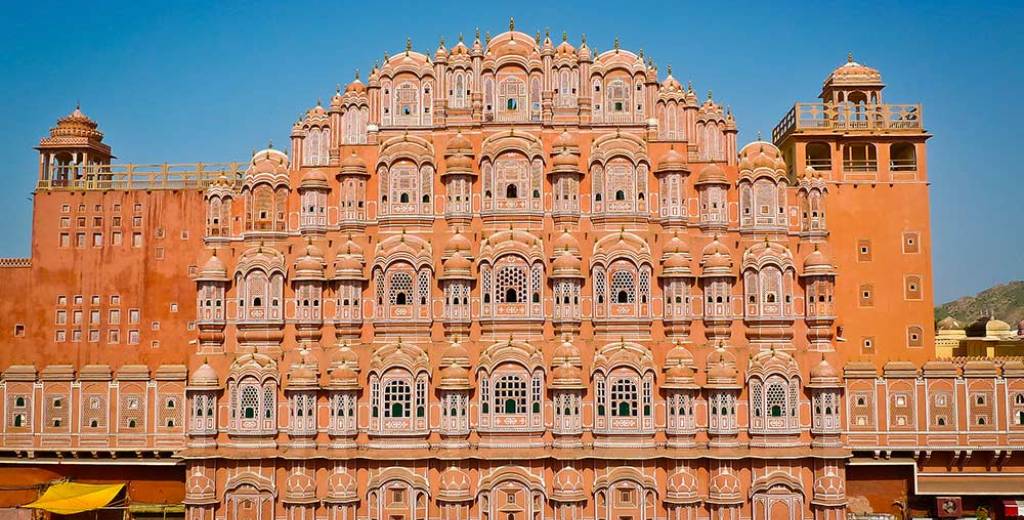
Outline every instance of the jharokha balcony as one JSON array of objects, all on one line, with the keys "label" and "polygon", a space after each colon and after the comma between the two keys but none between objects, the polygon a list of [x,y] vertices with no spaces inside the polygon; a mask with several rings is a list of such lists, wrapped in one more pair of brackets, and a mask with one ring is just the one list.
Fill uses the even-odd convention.
[{"label": "jharokha balcony", "polygon": [[922,108],[920,104],[808,103],[797,103],[774,128],[772,135],[774,141],[778,142],[790,133],[804,131],[841,131],[839,132],[878,130],[918,132],[923,131]]}]

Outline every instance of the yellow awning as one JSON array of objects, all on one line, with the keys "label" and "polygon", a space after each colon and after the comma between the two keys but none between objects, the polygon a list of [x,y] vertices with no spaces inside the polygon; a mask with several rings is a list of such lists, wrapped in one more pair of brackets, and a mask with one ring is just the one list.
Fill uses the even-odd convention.
[{"label": "yellow awning", "polygon": [[109,504],[118,494],[124,488],[125,484],[88,484],[64,482],[51,485],[39,499],[22,507],[40,509],[59,514],[72,514],[101,508]]}]

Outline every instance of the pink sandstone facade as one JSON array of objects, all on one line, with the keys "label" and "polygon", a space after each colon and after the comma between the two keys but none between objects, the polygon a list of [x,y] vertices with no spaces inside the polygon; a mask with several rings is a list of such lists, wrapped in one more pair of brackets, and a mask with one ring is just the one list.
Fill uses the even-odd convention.
[{"label": "pink sandstone facade", "polygon": [[[255,152],[249,164],[115,165],[96,123],[76,109],[41,140],[31,259],[6,259],[0,269],[0,366],[3,370],[0,484],[69,477],[87,481],[130,481],[129,494],[138,501],[184,503],[187,520],[513,520],[839,519],[849,512],[893,512],[894,504],[936,515],[934,495],[962,497],[965,509],[1024,491],[1024,364],[1019,360],[935,359],[925,133],[920,105],[888,104],[879,72],[850,60],[827,76],[818,102],[795,104],[767,141],[738,145],[732,112],[617,44],[605,52],[512,31],[422,55],[408,45],[293,124],[290,153],[273,148]],[[4,505],[22,504],[36,497],[0,492]]]}]

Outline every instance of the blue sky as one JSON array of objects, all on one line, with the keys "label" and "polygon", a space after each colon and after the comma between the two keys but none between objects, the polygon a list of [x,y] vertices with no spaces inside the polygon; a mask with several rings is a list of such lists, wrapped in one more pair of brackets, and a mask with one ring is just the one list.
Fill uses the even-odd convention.
[{"label": "blue sky", "polygon": [[522,2],[522,8],[492,7],[487,3],[349,2],[16,2],[8,0],[0,34],[0,152],[4,158],[0,207],[6,208],[0,226],[0,256],[28,256],[31,228],[31,199],[38,159],[32,147],[79,99],[85,112],[99,121],[120,162],[210,162],[248,159],[250,151],[272,140],[284,147],[292,121],[319,98],[329,99],[336,83],[347,83],[357,67],[365,73],[384,52],[400,52],[408,36],[417,50],[433,52],[441,35],[452,45],[461,31],[470,39],[476,26],[496,34],[507,28],[509,15],[516,16],[517,28],[531,34],[549,28],[556,39],[566,30],[575,44],[585,32],[592,47],[609,49],[617,35],[627,49],[643,48],[662,68],[671,63],[675,76],[734,108],[742,144],[770,131],[795,100],[812,101],[825,75],[852,51],[857,60],[882,70],[889,102],[923,102],[926,128],[935,135],[929,142],[936,301],[941,302],[1008,280],[1024,278],[1023,190],[1018,183],[1024,79],[1024,3],[863,2],[759,3],[687,2]]}]

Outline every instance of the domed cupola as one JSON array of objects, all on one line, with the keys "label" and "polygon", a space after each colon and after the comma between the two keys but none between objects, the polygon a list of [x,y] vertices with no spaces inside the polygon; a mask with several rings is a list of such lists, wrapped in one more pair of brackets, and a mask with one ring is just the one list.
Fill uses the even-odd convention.
[{"label": "domed cupola", "polygon": [[325,265],[323,252],[310,241],[305,247],[305,254],[297,259],[295,263],[295,274],[292,278],[293,281],[325,281],[324,270]]}]

